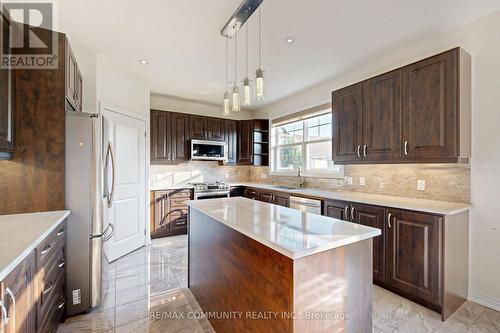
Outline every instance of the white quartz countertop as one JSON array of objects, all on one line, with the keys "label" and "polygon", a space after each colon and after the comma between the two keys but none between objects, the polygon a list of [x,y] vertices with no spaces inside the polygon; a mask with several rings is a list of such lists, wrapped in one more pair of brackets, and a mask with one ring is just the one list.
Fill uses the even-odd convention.
[{"label": "white quartz countertop", "polygon": [[380,229],[347,222],[331,218],[271,204],[240,197],[218,199],[192,200],[187,202],[190,207],[273,249],[282,254],[292,259],[297,259],[371,238],[381,234]]},{"label": "white quartz countertop", "polygon": [[0,215],[0,282],[18,265],[54,230],[63,222],[65,218],[69,215],[70,211],[56,211],[22,214]]},{"label": "white quartz countertop", "polygon": [[443,215],[454,215],[469,210],[472,206],[472,204],[421,199],[377,194],[373,194],[349,191],[332,191],[308,188],[287,189],[281,188],[277,185],[266,184],[262,183],[232,183],[231,186],[245,186],[276,191],[286,192],[293,194],[338,200],[368,204],[386,207],[404,209],[424,212]]}]

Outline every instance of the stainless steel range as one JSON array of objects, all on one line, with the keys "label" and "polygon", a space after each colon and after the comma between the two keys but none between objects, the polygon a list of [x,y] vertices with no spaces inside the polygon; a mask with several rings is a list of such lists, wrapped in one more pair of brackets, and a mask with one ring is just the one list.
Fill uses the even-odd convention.
[{"label": "stainless steel range", "polygon": [[210,182],[190,183],[188,184],[193,185],[194,191],[194,200],[203,199],[224,198],[230,196],[230,188],[228,184],[223,182],[217,182]]}]

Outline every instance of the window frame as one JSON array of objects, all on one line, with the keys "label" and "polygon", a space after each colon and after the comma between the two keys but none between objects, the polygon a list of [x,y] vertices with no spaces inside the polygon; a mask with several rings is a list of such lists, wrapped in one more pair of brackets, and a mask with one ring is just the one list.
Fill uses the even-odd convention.
[{"label": "window frame", "polygon": [[[344,179],[344,166],[340,165],[336,165],[331,161],[334,168],[320,169],[308,169],[308,161],[307,150],[308,144],[327,142],[332,142],[332,134],[327,138],[307,141],[309,128],[307,121],[314,118],[323,116],[326,114],[331,114],[331,109],[325,112],[324,112],[300,119],[277,125],[270,124],[271,141],[270,142],[270,167],[269,174],[279,176],[298,176],[298,168],[288,169],[278,169],[278,158],[277,153],[279,148],[297,146],[301,146],[302,152],[301,176],[340,179]],[[279,144],[279,136],[276,132],[276,128],[295,122],[303,122],[303,135],[302,142],[285,144]],[[331,125],[333,128],[333,119]],[[319,128],[322,125],[318,125]]]}]

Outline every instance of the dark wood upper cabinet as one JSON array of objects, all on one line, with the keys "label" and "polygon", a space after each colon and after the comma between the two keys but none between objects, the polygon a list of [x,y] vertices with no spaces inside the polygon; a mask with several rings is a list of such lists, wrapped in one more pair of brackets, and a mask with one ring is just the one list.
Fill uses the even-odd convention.
[{"label": "dark wood upper cabinet", "polygon": [[400,160],[401,136],[401,70],[398,70],[379,76],[363,82],[363,133],[362,138],[363,146],[361,150],[364,159],[373,162],[377,161],[396,160]]},{"label": "dark wood upper cabinet", "polygon": [[150,159],[152,164],[173,164],[183,162],[189,159],[189,115],[185,114],[153,110],[151,112],[151,148]]},{"label": "dark wood upper cabinet", "polygon": [[421,301],[428,302],[430,306],[434,305],[437,308],[441,302],[441,279],[442,233],[442,217],[428,214],[399,210],[388,210],[390,224],[387,235],[387,272],[386,283],[396,289]]},{"label": "dark wood upper cabinet", "polygon": [[332,115],[333,119],[332,148],[333,160],[336,162],[350,162],[357,161],[362,159],[361,151],[362,145],[362,132],[363,128],[362,119],[362,99],[363,85],[360,83],[336,91],[332,93]]},{"label": "dark wood upper cabinet", "polygon": [[208,118],[207,123],[207,138],[208,140],[219,141],[224,141],[224,119],[218,118]]},{"label": "dark wood upper cabinet", "polygon": [[237,161],[237,122],[234,120],[229,120],[225,119],[224,122],[224,141],[226,142],[228,149],[228,157],[227,164],[235,164]]},{"label": "dark wood upper cabinet", "polygon": [[171,127],[172,113],[162,111],[152,110],[150,124],[151,122],[151,148],[150,159],[152,164],[167,164],[171,163],[171,143],[170,139],[171,133],[170,129]]},{"label": "dark wood upper cabinet", "polygon": [[332,92],[333,134],[333,160],[339,164],[376,163],[413,163],[458,162],[466,161],[470,156],[470,141],[471,77],[470,55],[460,48],[456,48],[401,68],[336,91]]},{"label": "dark wood upper cabinet", "polygon": [[351,205],[352,217],[354,217],[353,222],[379,229],[381,230],[381,234],[373,239],[373,279],[377,282],[384,282],[386,269],[385,266],[386,260],[385,256],[386,250],[385,241],[386,237],[385,232],[385,209],[380,207],[363,204],[354,203]]},{"label": "dark wood upper cabinet", "polygon": [[253,165],[253,122],[254,121],[250,120],[237,121],[238,129],[238,150],[237,163],[243,165]]},{"label": "dark wood upper cabinet", "polygon": [[66,53],[66,65],[65,69],[66,73],[66,99],[70,106],[76,111],[82,111],[82,99],[83,79],[76,60],[68,40],[66,39],[65,51]]},{"label": "dark wood upper cabinet", "polygon": [[177,113],[172,113],[171,118],[171,134],[170,138],[171,146],[171,151],[172,163],[176,163],[183,162],[189,159],[189,115],[185,114]]},{"label": "dark wood upper cabinet", "polygon": [[470,107],[470,87],[460,87],[461,84],[469,85],[470,79],[470,56],[462,50],[457,48],[403,68],[403,116],[402,120],[403,152],[403,158],[410,161],[419,160],[425,160],[443,162],[455,162],[458,157],[469,155],[469,143],[460,140],[462,136],[468,135],[469,131],[464,128],[470,121],[469,117]]},{"label": "dark wood upper cabinet", "polygon": [[190,139],[200,139],[202,140],[207,139],[207,117],[203,116],[190,115]]}]

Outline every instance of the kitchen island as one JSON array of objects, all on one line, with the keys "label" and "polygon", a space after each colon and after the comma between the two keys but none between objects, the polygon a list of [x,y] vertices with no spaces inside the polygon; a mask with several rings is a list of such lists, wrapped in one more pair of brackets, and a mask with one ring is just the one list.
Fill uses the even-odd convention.
[{"label": "kitchen island", "polygon": [[188,281],[190,289],[216,331],[222,332],[372,332],[372,238],[381,234],[381,230],[240,197],[233,198],[189,201],[189,264]]}]

